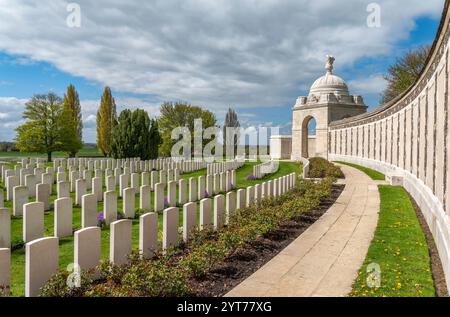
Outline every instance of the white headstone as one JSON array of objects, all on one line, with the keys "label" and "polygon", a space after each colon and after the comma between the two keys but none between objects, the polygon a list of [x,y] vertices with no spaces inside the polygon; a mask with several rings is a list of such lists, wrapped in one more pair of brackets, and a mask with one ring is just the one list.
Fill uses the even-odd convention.
[{"label": "white headstone", "polygon": [[191,202],[183,205],[183,239],[186,243],[188,241],[191,234],[193,230],[196,226],[197,217],[196,204],[195,202]]},{"label": "white headstone", "polygon": [[110,261],[117,265],[122,265],[127,263],[128,257],[132,251],[132,220],[126,219],[116,221],[112,222],[110,226]]},{"label": "white headstone", "polygon": [[7,201],[11,201],[13,198],[13,188],[20,185],[20,180],[18,176],[8,176],[6,180],[7,198],[6,196]]},{"label": "white headstone", "polygon": [[177,207],[170,207],[163,210],[163,237],[162,246],[163,250],[167,250],[169,248],[177,246],[179,237],[178,235],[179,217],[179,211]]},{"label": "white headstone", "polygon": [[154,189],[155,189],[154,196],[154,209],[156,212],[160,211],[164,209],[164,184],[162,183],[156,183]]},{"label": "white headstone", "polygon": [[27,202],[28,204],[28,187],[24,186],[15,186],[13,190],[13,212],[14,216],[21,216],[23,212],[23,207]]},{"label": "white headstone", "polygon": [[238,189],[237,192],[237,209],[241,209],[245,208],[246,204],[246,190],[244,189]]},{"label": "white headstone", "polygon": [[197,195],[196,180],[194,177],[190,177],[189,180],[189,202],[193,202],[197,200]]},{"label": "white headstone", "polygon": [[212,200],[209,198],[205,198],[200,201],[200,230],[203,230],[212,226]]},{"label": "white headstone", "polygon": [[92,227],[97,225],[97,200],[94,194],[87,194],[82,196],[82,209],[81,207],[82,218],[81,223],[82,221],[82,228]]},{"label": "white headstone", "polygon": [[100,177],[94,177],[92,180],[92,192],[96,197],[97,201],[102,201],[103,195],[103,189],[102,178]]},{"label": "white headstone", "polygon": [[179,185],[178,188],[179,192],[178,197],[178,201],[180,205],[184,205],[186,202],[187,201],[186,197],[187,193],[187,183],[185,179],[181,179],[178,181]]},{"label": "white headstone", "polygon": [[246,207],[252,206],[254,203],[254,187],[252,186],[248,186],[246,189]]},{"label": "white headstone", "polygon": [[115,177],[113,176],[107,176],[106,179],[106,191],[111,191],[115,190],[116,185],[115,181]]},{"label": "white headstone", "polygon": [[224,207],[224,196],[222,195],[218,195],[214,197],[214,228],[217,229],[221,227],[222,227],[225,222]]},{"label": "white headstone", "polygon": [[149,185],[144,185],[140,187],[140,206],[139,204],[140,209],[148,211],[152,210],[151,209],[151,199],[150,201],[151,195],[151,186]]},{"label": "white headstone", "polygon": [[70,197],[70,183],[65,181],[63,182],[58,182],[57,185],[57,198],[61,198]]},{"label": "white headstone", "polygon": [[126,218],[129,218],[133,219],[135,215],[136,204],[135,197],[136,193],[134,188],[130,187],[123,190],[123,211]]},{"label": "white headstone", "polygon": [[77,179],[79,180],[76,180],[76,188],[75,193],[76,191],[75,198],[75,205],[80,206],[81,206],[81,200],[82,196],[86,194],[86,184],[85,180],[81,179]]},{"label": "white headstone", "polygon": [[236,204],[237,200],[236,196],[236,192],[232,191],[231,191],[226,194],[226,223],[228,223],[233,214],[236,209]]},{"label": "white headstone", "polygon": [[176,199],[177,195],[176,190],[177,192],[176,182],[174,181],[169,181],[168,184],[168,203],[170,207],[175,207],[176,205]]},{"label": "white headstone", "polygon": [[104,199],[103,214],[105,222],[106,225],[109,226],[111,222],[117,220],[117,193],[114,191],[109,191],[104,193]]},{"label": "white headstone", "polygon": [[54,236],[60,238],[65,237],[72,236],[73,231],[73,224],[72,226],[73,217],[72,198],[60,198],[55,200],[54,205],[55,203],[54,218]]},{"label": "white headstone", "polygon": [[11,219],[10,210],[6,208],[0,208],[0,248],[11,248]]},{"label": "white headstone", "polygon": [[74,233],[74,263],[78,264],[80,270],[90,270],[95,268],[99,264],[101,255],[101,228],[94,226],[88,227],[79,230]]},{"label": "white headstone", "polygon": [[51,276],[57,273],[59,264],[59,253],[58,238],[54,237],[45,237],[47,238],[42,238],[26,243],[25,250],[25,297],[35,297],[39,295],[40,289],[43,286],[47,283]]},{"label": "white headstone", "polygon": [[29,187],[28,188],[29,193],[29,197],[36,197],[36,186],[37,182],[36,180],[36,176],[32,174],[25,176],[25,186]]},{"label": "white headstone", "polygon": [[[150,212],[140,216],[139,231],[139,248],[140,252],[144,259],[148,259],[154,256],[157,250],[158,246],[158,213]],[[150,186],[147,187],[150,189]]]},{"label": "white headstone", "polygon": [[3,288],[3,292],[5,292],[5,294],[9,294],[10,284],[10,278],[11,258],[10,249],[8,248],[1,248],[0,246],[0,287]]},{"label": "white headstone", "polygon": [[44,205],[44,210],[49,210],[50,208],[50,185],[48,184],[41,183],[36,185],[36,191],[37,195],[36,201],[42,202]]},{"label": "white headstone", "polygon": [[134,189],[136,194],[139,190],[139,174],[137,173],[133,173],[131,176],[131,185],[130,187]]}]

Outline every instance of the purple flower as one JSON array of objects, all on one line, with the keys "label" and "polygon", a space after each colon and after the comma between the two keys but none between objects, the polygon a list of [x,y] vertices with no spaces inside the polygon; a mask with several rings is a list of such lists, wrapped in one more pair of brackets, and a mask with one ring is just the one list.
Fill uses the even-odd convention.
[{"label": "purple flower", "polygon": [[168,198],[166,195],[164,198],[164,208],[168,208],[169,206]]},{"label": "purple flower", "polygon": [[255,180],[255,176],[253,174],[249,174],[244,178],[247,180]]},{"label": "purple flower", "polygon": [[119,220],[124,219],[124,215],[120,212],[118,212],[117,215],[117,220]]},{"label": "purple flower", "polygon": [[209,198],[210,196],[207,190],[205,190],[205,198]]},{"label": "purple flower", "polygon": [[99,227],[103,228],[106,224],[105,219],[103,213],[104,212],[99,212],[97,215],[97,223],[98,227]]},{"label": "purple flower", "polygon": [[97,215],[97,221],[98,221],[100,222],[105,220],[104,217],[103,212],[99,212]]}]

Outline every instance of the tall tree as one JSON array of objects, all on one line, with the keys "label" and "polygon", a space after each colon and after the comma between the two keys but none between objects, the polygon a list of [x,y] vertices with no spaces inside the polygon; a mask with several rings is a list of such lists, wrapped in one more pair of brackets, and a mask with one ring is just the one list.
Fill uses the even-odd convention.
[{"label": "tall tree", "polygon": [[17,147],[20,151],[24,151],[46,153],[49,163],[52,159],[52,152],[57,151],[62,149],[63,141],[61,137],[62,133],[63,120],[63,112],[62,99],[52,92],[45,95],[35,95],[26,103],[23,118],[29,120],[16,129],[17,133],[16,139],[17,143]]},{"label": "tall tree", "polygon": [[116,124],[117,119],[116,108],[115,102],[109,87],[105,87],[101,100],[100,106],[97,115],[97,142],[98,146],[102,153],[106,156],[110,156],[111,154],[112,136],[113,130]]},{"label": "tall tree", "polygon": [[65,148],[64,150],[68,153],[70,157],[74,157],[78,151],[82,148],[82,132],[83,126],[81,108],[78,93],[75,88],[71,83],[67,88],[66,94],[64,96],[63,103],[64,119],[67,125],[66,130],[67,141],[65,143]]},{"label": "tall tree", "polygon": [[424,46],[407,52],[404,56],[398,58],[394,64],[388,68],[388,74],[383,78],[389,83],[382,95],[381,103],[383,104],[392,100],[404,92],[412,85],[413,85],[418,78],[425,64],[430,51],[430,46]]},{"label": "tall tree", "polygon": [[154,125],[155,120],[150,120],[150,119],[146,111],[138,109],[132,112],[128,108],[120,113],[113,135],[112,151],[111,153],[114,158],[139,157],[144,160],[158,157],[158,147],[160,143],[160,138],[157,130],[157,126]]},{"label": "tall tree", "polygon": [[[216,125],[216,120],[215,115],[211,112],[202,108],[185,103],[176,103],[166,102],[161,105],[160,110],[161,115],[158,120],[158,124],[162,139],[162,144],[159,151],[161,155],[168,156],[171,154],[171,150],[176,141],[171,139],[171,133],[174,128],[179,127],[188,127],[193,137],[194,127],[194,119],[202,119],[202,128],[205,129]],[[203,140],[203,146],[209,141],[207,140]],[[192,148],[194,141],[192,136]]]},{"label": "tall tree", "polygon": [[163,141],[159,131],[158,120],[156,119],[152,119],[151,122],[150,133],[149,154],[149,158],[147,159],[154,159],[158,158],[159,148]]},{"label": "tall tree", "polygon": [[[240,123],[237,114],[233,109],[229,108],[225,118],[223,129],[223,140],[225,148],[225,153],[228,154],[227,147],[231,152],[231,147],[233,150],[233,158],[237,153],[237,147],[239,143],[239,133]],[[234,133],[227,134],[227,130],[231,132],[228,128],[234,128]]]}]

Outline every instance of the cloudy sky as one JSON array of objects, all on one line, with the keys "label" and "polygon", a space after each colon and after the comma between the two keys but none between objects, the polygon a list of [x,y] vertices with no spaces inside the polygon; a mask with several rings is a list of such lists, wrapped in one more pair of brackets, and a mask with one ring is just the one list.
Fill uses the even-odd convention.
[{"label": "cloudy sky", "polygon": [[135,1],[131,0],[77,1],[81,12],[80,28],[67,23],[69,1],[45,0],[0,0],[0,140],[13,140],[15,133],[14,128],[23,121],[21,116],[24,104],[33,94],[51,91],[63,95],[67,85],[72,82],[79,92],[82,105],[84,124],[84,142],[95,142],[95,117],[103,87],[107,85],[111,87],[119,108],[144,108],[153,116],[158,115],[159,105],[164,101],[185,101],[214,111],[221,123],[228,106],[235,108],[243,125],[279,126],[283,132],[289,132],[292,106],[298,96],[307,94],[312,81],[324,73],[325,54],[332,54],[336,57],[335,72],[346,80],[353,94],[362,94],[371,109],[378,106],[379,96],[385,85],[382,75],[393,61],[407,50],[433,41],[443,6],[443,0],[384,0],[376,2],[381,10],[380,28],[372,28],[367,25],[368,5],[374,1],[356,0],[195,0]]}]

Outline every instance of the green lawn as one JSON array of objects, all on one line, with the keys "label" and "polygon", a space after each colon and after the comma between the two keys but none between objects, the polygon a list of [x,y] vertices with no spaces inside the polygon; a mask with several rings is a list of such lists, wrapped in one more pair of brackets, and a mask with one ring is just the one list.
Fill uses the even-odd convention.
[{"label": "green lawn", "polygon": [[[265,177],[261,180],[249,181],[245,181],[245,176],[252,172],[252,167],[257,162],[247,162],[242,168],[238,169],[236,175],[238,188],[242,188],[266,181],[272,179],[294,172],[300,175],[302,166],[298,163],[288,162],[280,162],[280,167],[278,171]],[[25,265],[25,255],[24,248],[19,247],[11,253],[11,296],[24,296]],[[60,266],[61,269],[66,269],[67,265],[73,262],[73,237],[62,238],[59,242],[60,246],[59,250]],[[12,218],[11,231],[13,245],[22,241],[22,218]],[[102,252],[102,259],[108,259],[109,255],[109,229],[102,229],[102,236],[101,244]],[[54,215],[52,211],[45,213],[44,219],[45,227],[45,236],[53,236]],[[76,230],[81,227],[81,208],[74,205],[73,212],[73,226]],[[132,231],[133,239],[133,248],[138,249],[139,229],[139,220],[134,218]],[[181,178],[197,177],[201,175],[206,175],[206,169],[180,175]],[[159,214],[159,222],[160,238],[161,240],[162,222],[162,214]],[[12,201],[5,202],[5,207],[12,211]],[[118,198],[118,211],[122,211],[122,199]],[[54,185],[54,195],[51,196],[51,204],[56,198],[56,185]],[[99,201],[98,206],[99,211],[103,211],[103,203]],[[139,197],[137,194],[136,199],[136,209],[139,205]],[[182,223],[182,208],[180,208],[180,226]],[[153,193],[151,193],[151,202],[153,207]],[[75,193],[71,193],[73,201]]]},{"label": "green lawn", "polygon": [[[24,152],[6,152],[0,151],[0,158],[26,157],[41,158],[47,158],[47,154],[46,153]],[[77,156],[80,157],[101,157],[103,156],[99,151],[97,148],[88,147],[84,147],[78,152]],[[56,158],[67,157],[66,153],[62,152],[53,152],[52,154],[52,158]]]},{"label": "green lawn", "polygon": [[[416,215],[411,201],[407,193],[403,188],[385,185],[379,185],[379,190],[381,202],[379,218],[374,238],[370,246],[364,263],[360,270],[359,275],[353,286],[350,296],[375,297],[400,297],[435,296],[435,290],[430,267],[430,260],[427,243]],[[379,287],[368,287],[367,282],[368,277],[367,266],[372,263],[379,264],[381,271],[381,282]]]},{"label": "green lawn", "polygon": [[341,161],[334,161],[337,163],[350,166],[355,168],[365,173],[366,174],[374,180],[385,180],[385,175],[375,170],[359,165]]}]

